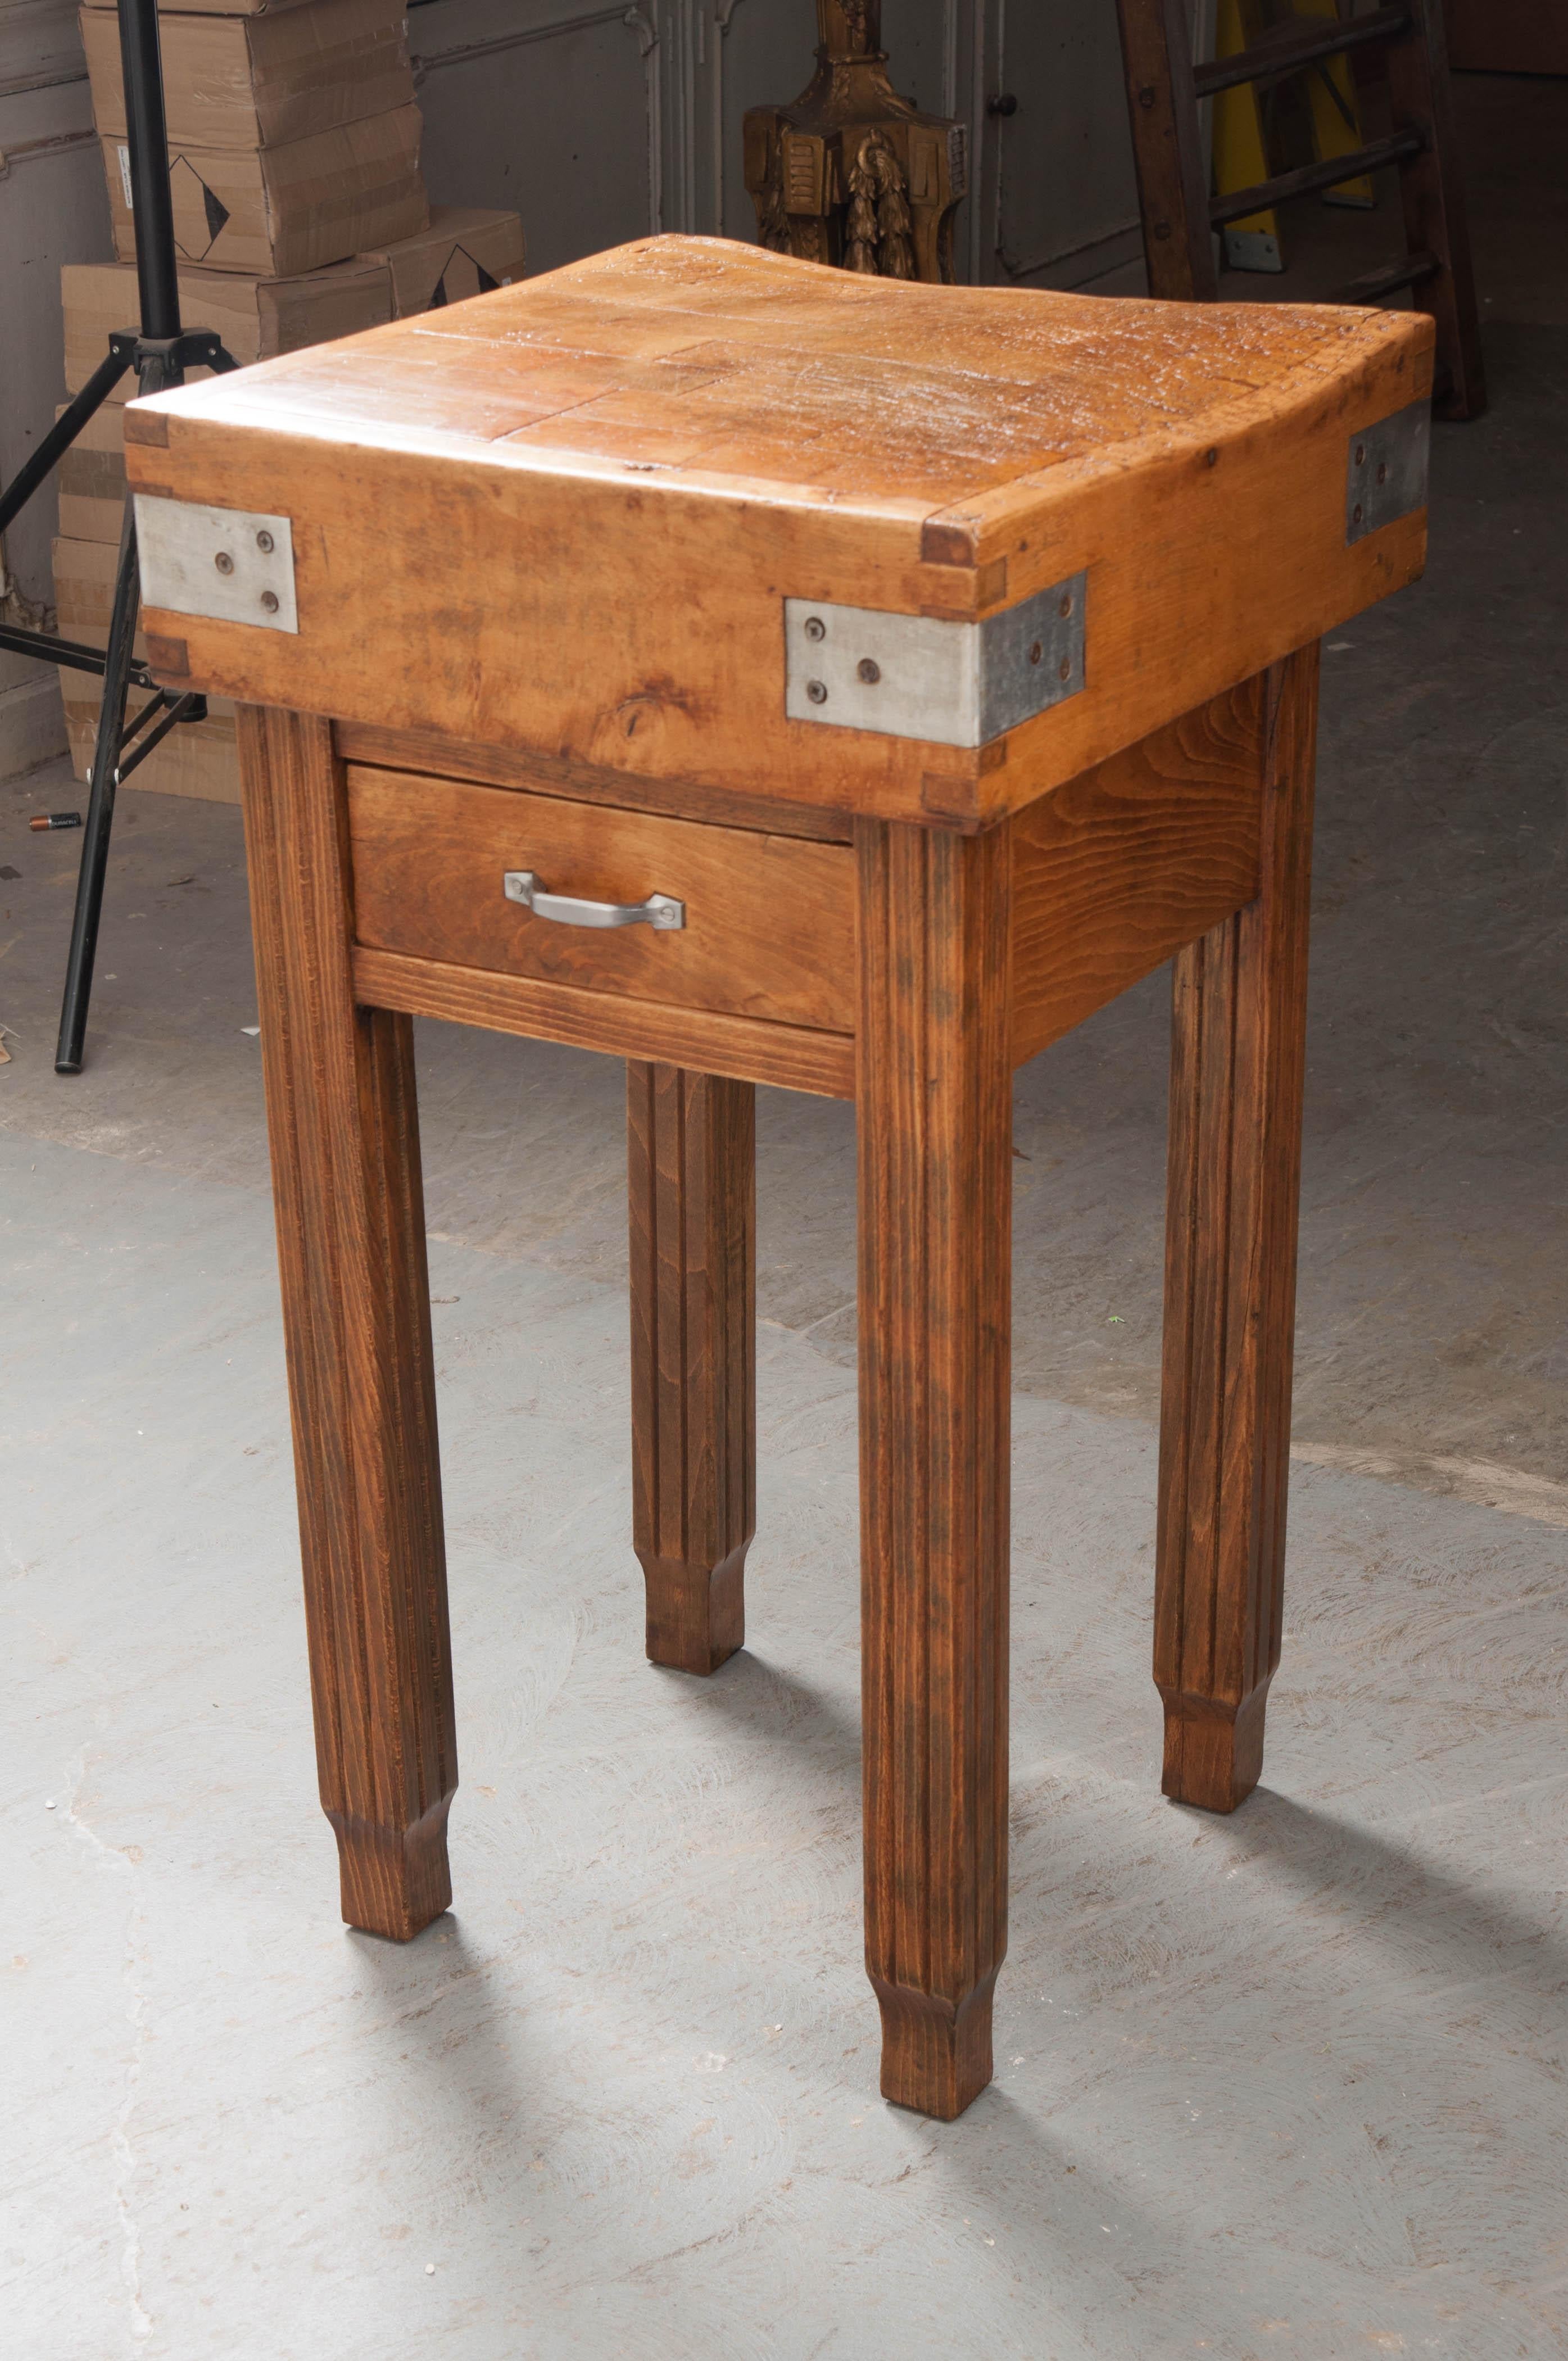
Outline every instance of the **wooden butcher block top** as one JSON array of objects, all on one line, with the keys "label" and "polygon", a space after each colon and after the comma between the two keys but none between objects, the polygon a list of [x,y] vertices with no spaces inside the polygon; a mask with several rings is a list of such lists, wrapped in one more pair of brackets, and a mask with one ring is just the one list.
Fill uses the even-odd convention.
[{"label": "wooden butcher block top", "polygon": [[1195,305],[899,282],[836,271],[727,241],[669,236],[640,242],[507,289],[130,406],[126,427],[155,670],[170,685],[503,748],[620,775],[631,804],[639,777],[970,828],[1023,805],[1407,583],[1421,569],[1432,322],[1418,313],[1279,305]]}]

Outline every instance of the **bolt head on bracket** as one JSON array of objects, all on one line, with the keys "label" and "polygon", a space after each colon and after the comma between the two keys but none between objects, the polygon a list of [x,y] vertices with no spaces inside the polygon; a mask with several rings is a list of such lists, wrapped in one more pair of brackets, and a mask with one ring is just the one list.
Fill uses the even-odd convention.
[{"label": "bolt head on bracket", "polygon": [[156,609],[293,633],[298,631],[291,519],[217,508],[137,493],[135,511],[143,603]]},{"label": "bolt head on bracket", "polygon": [[792,598],[784,600],[787,719],[967,748],[979,748],[1084,687],[1086,576],[1080,572],[982,621],[956,621]]}]

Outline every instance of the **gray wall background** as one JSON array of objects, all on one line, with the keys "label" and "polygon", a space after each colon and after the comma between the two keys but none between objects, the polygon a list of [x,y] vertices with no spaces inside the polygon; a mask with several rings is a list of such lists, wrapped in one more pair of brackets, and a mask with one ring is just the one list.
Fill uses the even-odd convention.
[{"label": "gray wall background", "polygon": [[[811,0],[416,0],[409,17],[427,125],[427,168],[433,193],[455,201],[517,205],[526,217],[535,265],[543,269],[650,227],[751,236],[754,224],[740,176],[740,125],[748,106],[793,98],[808,82],[816,33]],[[960,218],[961,270],[972,280],[1075,286],[1138,266],[1135,207],[1112,0],[884,0],[884,36],[898,86],[927,106],[970,123],[973,193]],[[1007,91],[1019,100],[1011,118],[988,115],[986,98]]]}]

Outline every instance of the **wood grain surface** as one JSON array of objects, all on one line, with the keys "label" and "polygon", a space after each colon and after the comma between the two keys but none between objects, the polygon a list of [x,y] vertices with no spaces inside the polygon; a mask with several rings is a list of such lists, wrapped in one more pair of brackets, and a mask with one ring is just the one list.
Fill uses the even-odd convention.
[{"label": "wood grain surface", "polygon": [[752,1084],[706,1076],[661,1063],[630,1060],[627,1067],[631,1352],[633,1543],[646,1578],[646,1651],[652,1662],[697,1674],[709,1674],[744,1643],[743,1565],[755,1528],[755,1093]]},{"label": "wood grain surface", "polygon": [[1181,1801],[1229,1812],[1248,1794],[1261,1774],[1266,1696],[1279,1657],[1289,1440],[1318,655],[1315,644],[1271,671],[1263,685],[1261,891],[1254,901],[1178,955],[1174,970],[1155,1675],[1166,1709],[1165,1792]]},{"label": "wood grain surface", "polygon": [[858,1137],[863,1741],[868,1969],[883,2011],[883,2094],[945,2120],[960,2114],[992,2076],[992,1998],[1006,1932],[1011,1193],[1011,1072],[1006,946],[1009,864],[1004,830],[973,838],[863,822],[857,834],[861,906]]},{"label": "wood grain surface", "polygon": [[854,1096],[854,1037],[640,1000],[569,984],[510,976],[361,948],[353,956],[354,990],[361,1004],[595,1049],[618,1057],[660,1060],[701,1071],[841,1099]]},{"label": "wood grain surface", "polygon": [[[126,467],[139,492],[291,517],[300,630],[294,634],[148,609],[148,631],[185,652],[179,684],[549,758],[711,795],[974,827],[1028,803],[1410,579],[1424,561],[1422,511],[1346,545],[1343,508],[1348,438],[1429,390],[1431,323],[1400,312],[1166,303],[868,279],[715,239],[646,240],[508,289],[129,407]],[[1085,688],[989,746],[968,751],[785,718],[783,600],[790,596],[958,620],[996,610],[1081,569],[1088,573]]]},{"label": "wood grain surface", "polygon": [[[333,742],[345,762],[626,807],[629,787],[623,772],[564,757],[447,739],[427,730],[396,730],[379,725],[345,720],[334,725]],[[666,781],[643,777],[636,783],[635,807],[696,821],[771,834],[790,834],[846,845],[852,840],[852,819],[846,814],[697,786],[680,779]]]},{"label": "wood grain surface", "polygon": [[[847,1033],[853,1027],[853,855],[849,847],[700,825],[666,817],[354,764],[347,771],[357,941],[365,947],[682,1006]],[[685,904],[685,928],[665,933],[641,925],[607,931],[543,919],[503,895],[503,873],[532,870],[545,891],[609,903],[638,904],[658,892]]]},{"label": "wood grain surface", "polygon": [[243,708],[237,718],[259,1010],[295,1456],[321,1799],[339,1841],[344,1918],[367,1931],[406,1940],[449,1905],[445,1822],[457,1779],[427,1268],[410,1019],[354,1005],[345,794],[324,720]]},{"label": "wood grain surface", "polygon": [[1258,889],[1263,684],[1255,679],[1219,697],[1030,806],[1012,821],[1014,1056],[1021,1063],[1253,897]]}]

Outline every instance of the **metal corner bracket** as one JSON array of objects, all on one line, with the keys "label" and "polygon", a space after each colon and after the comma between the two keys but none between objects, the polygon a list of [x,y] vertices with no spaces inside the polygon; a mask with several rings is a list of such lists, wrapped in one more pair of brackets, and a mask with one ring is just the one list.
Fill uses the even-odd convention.
[{"label": "metal corner bracket", "polygon": [[143,604],[156,609],[296,634],[298,626],[291,519],[213,507],[138,493],[134,503]]},{"label": "metal corner bracket", "polygon": [[787,719],[976,750],[1084,688],[1087,574],[1080,572],[980,621],[960,621],[793,598],[784,598],[785,711]]},{"label": "metal corner bracket", "polygon": [[1381,527],[1427,505],[1431,417],[1430,401],[1423,400],[1411,403],[1351,436],[1347,448],[1344,536],[1349,546]]}]

